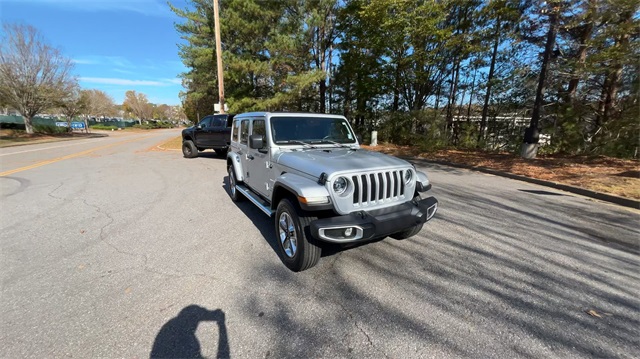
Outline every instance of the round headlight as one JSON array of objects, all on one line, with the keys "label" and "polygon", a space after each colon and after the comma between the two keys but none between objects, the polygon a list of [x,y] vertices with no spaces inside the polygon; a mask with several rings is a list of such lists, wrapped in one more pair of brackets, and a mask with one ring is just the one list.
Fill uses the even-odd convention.
[{"label": "round headlight", "polygon": [[336,194],[342,194],[347,190],[348,184],[348,180],[344,177],[338,177],[333,183],[333,189]]},{"label": "round headlight", "polygon": [[405,184],[407,184],[411,181],[413,176],[413,172],[410,170],[406,170],[404,174],[404,178]]}]

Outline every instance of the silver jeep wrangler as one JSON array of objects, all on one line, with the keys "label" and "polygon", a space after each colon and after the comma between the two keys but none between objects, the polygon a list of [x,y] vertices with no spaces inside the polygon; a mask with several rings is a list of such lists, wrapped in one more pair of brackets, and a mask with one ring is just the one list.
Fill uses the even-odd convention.
[{"label": "silver jeep wrangler", "polygon": [[236,115],[233,122],[229,152],[227,156],[229,189],[232,200],[237,201],[247,198],[270,217],[275,215],[275,229],[278,239],[279,254],[284,264],[293,271],[302,271],[315,265],[321,257],[321,242],[349,243],[366,241],[390,236],[397,239],[405,239],[418,233],[425,222],[431,219],[437,211],[438,201],[433,197],[421,198],[420,193],[427,191],[431,186],[426,174],[417,171],[413,165],[403,160],[380,153],[360,149],[358,141],[347,119],[342,116],[321,114],[256,112]]}]

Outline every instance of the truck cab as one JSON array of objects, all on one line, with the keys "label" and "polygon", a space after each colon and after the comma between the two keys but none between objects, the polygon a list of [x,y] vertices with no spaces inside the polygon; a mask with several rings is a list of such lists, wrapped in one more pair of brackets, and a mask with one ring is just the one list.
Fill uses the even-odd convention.
[{"label": "truck cab", "polygon": [[191,158],[197,157],[199,152],[208,149],[212,149],[220,156],[225,156],[228,149],[232,122],[234,114],[217,114],[205,116],[200,122],[195,125],[185,129],[182,132],[182,148],[184,157]]}]

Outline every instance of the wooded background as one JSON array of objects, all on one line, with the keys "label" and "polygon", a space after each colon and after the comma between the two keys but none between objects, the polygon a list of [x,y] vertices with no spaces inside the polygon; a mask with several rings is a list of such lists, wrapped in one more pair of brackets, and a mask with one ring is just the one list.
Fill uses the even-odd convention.
[{"label": "wooded background", "polygon": [[[621,157],[637,157],[640,128],[640,109],[638,101],[640,56],[638,39],[640,35],[639,0],[572,0],[568,1],[462,0],[421,1],[412,0],[219,0],[226,100],[231,111],[236,113],[254,110],[322,112],[344,114],[364,137],[372,130],[378,130],[381,140],[431,149],[450,147],[517,151],[522,143],[524,128],[531,125],[550,137],[542,151],[549,152],[604,154]],[[191,120],[213,112],[213,104],[218,102],[212,0],[190,0],[187,8],[170,7],[183,21],[174,25],[186,43],[179,45],[179,53],[189,71],[182,75],[185,91],[181,94],[185,111]]]}]

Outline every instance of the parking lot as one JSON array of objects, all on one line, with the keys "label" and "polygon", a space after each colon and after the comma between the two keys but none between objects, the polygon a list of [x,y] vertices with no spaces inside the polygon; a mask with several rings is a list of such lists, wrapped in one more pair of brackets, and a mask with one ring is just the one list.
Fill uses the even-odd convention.
[{"label": "parking lot", "polygon": [[394,358],[635,357],[640,343],[639,212],[535,185],[424,162],[414,163],[429,174],[440,208],[435,218],[415,237],[401,241],[387,239],[351,248],[327,247],[318,266],[301,273],[289,272],[277,256],[273,222],[251,203],[232,203],[227,194],[225,160],[208,151],[196,159],[184,159],[179,151],[160,151],[156,145],[180,134],[174,129],[86,140],[0,149],[0,270],[1,285],[0,357],[190,357],[283,358],[387,357]]}]

